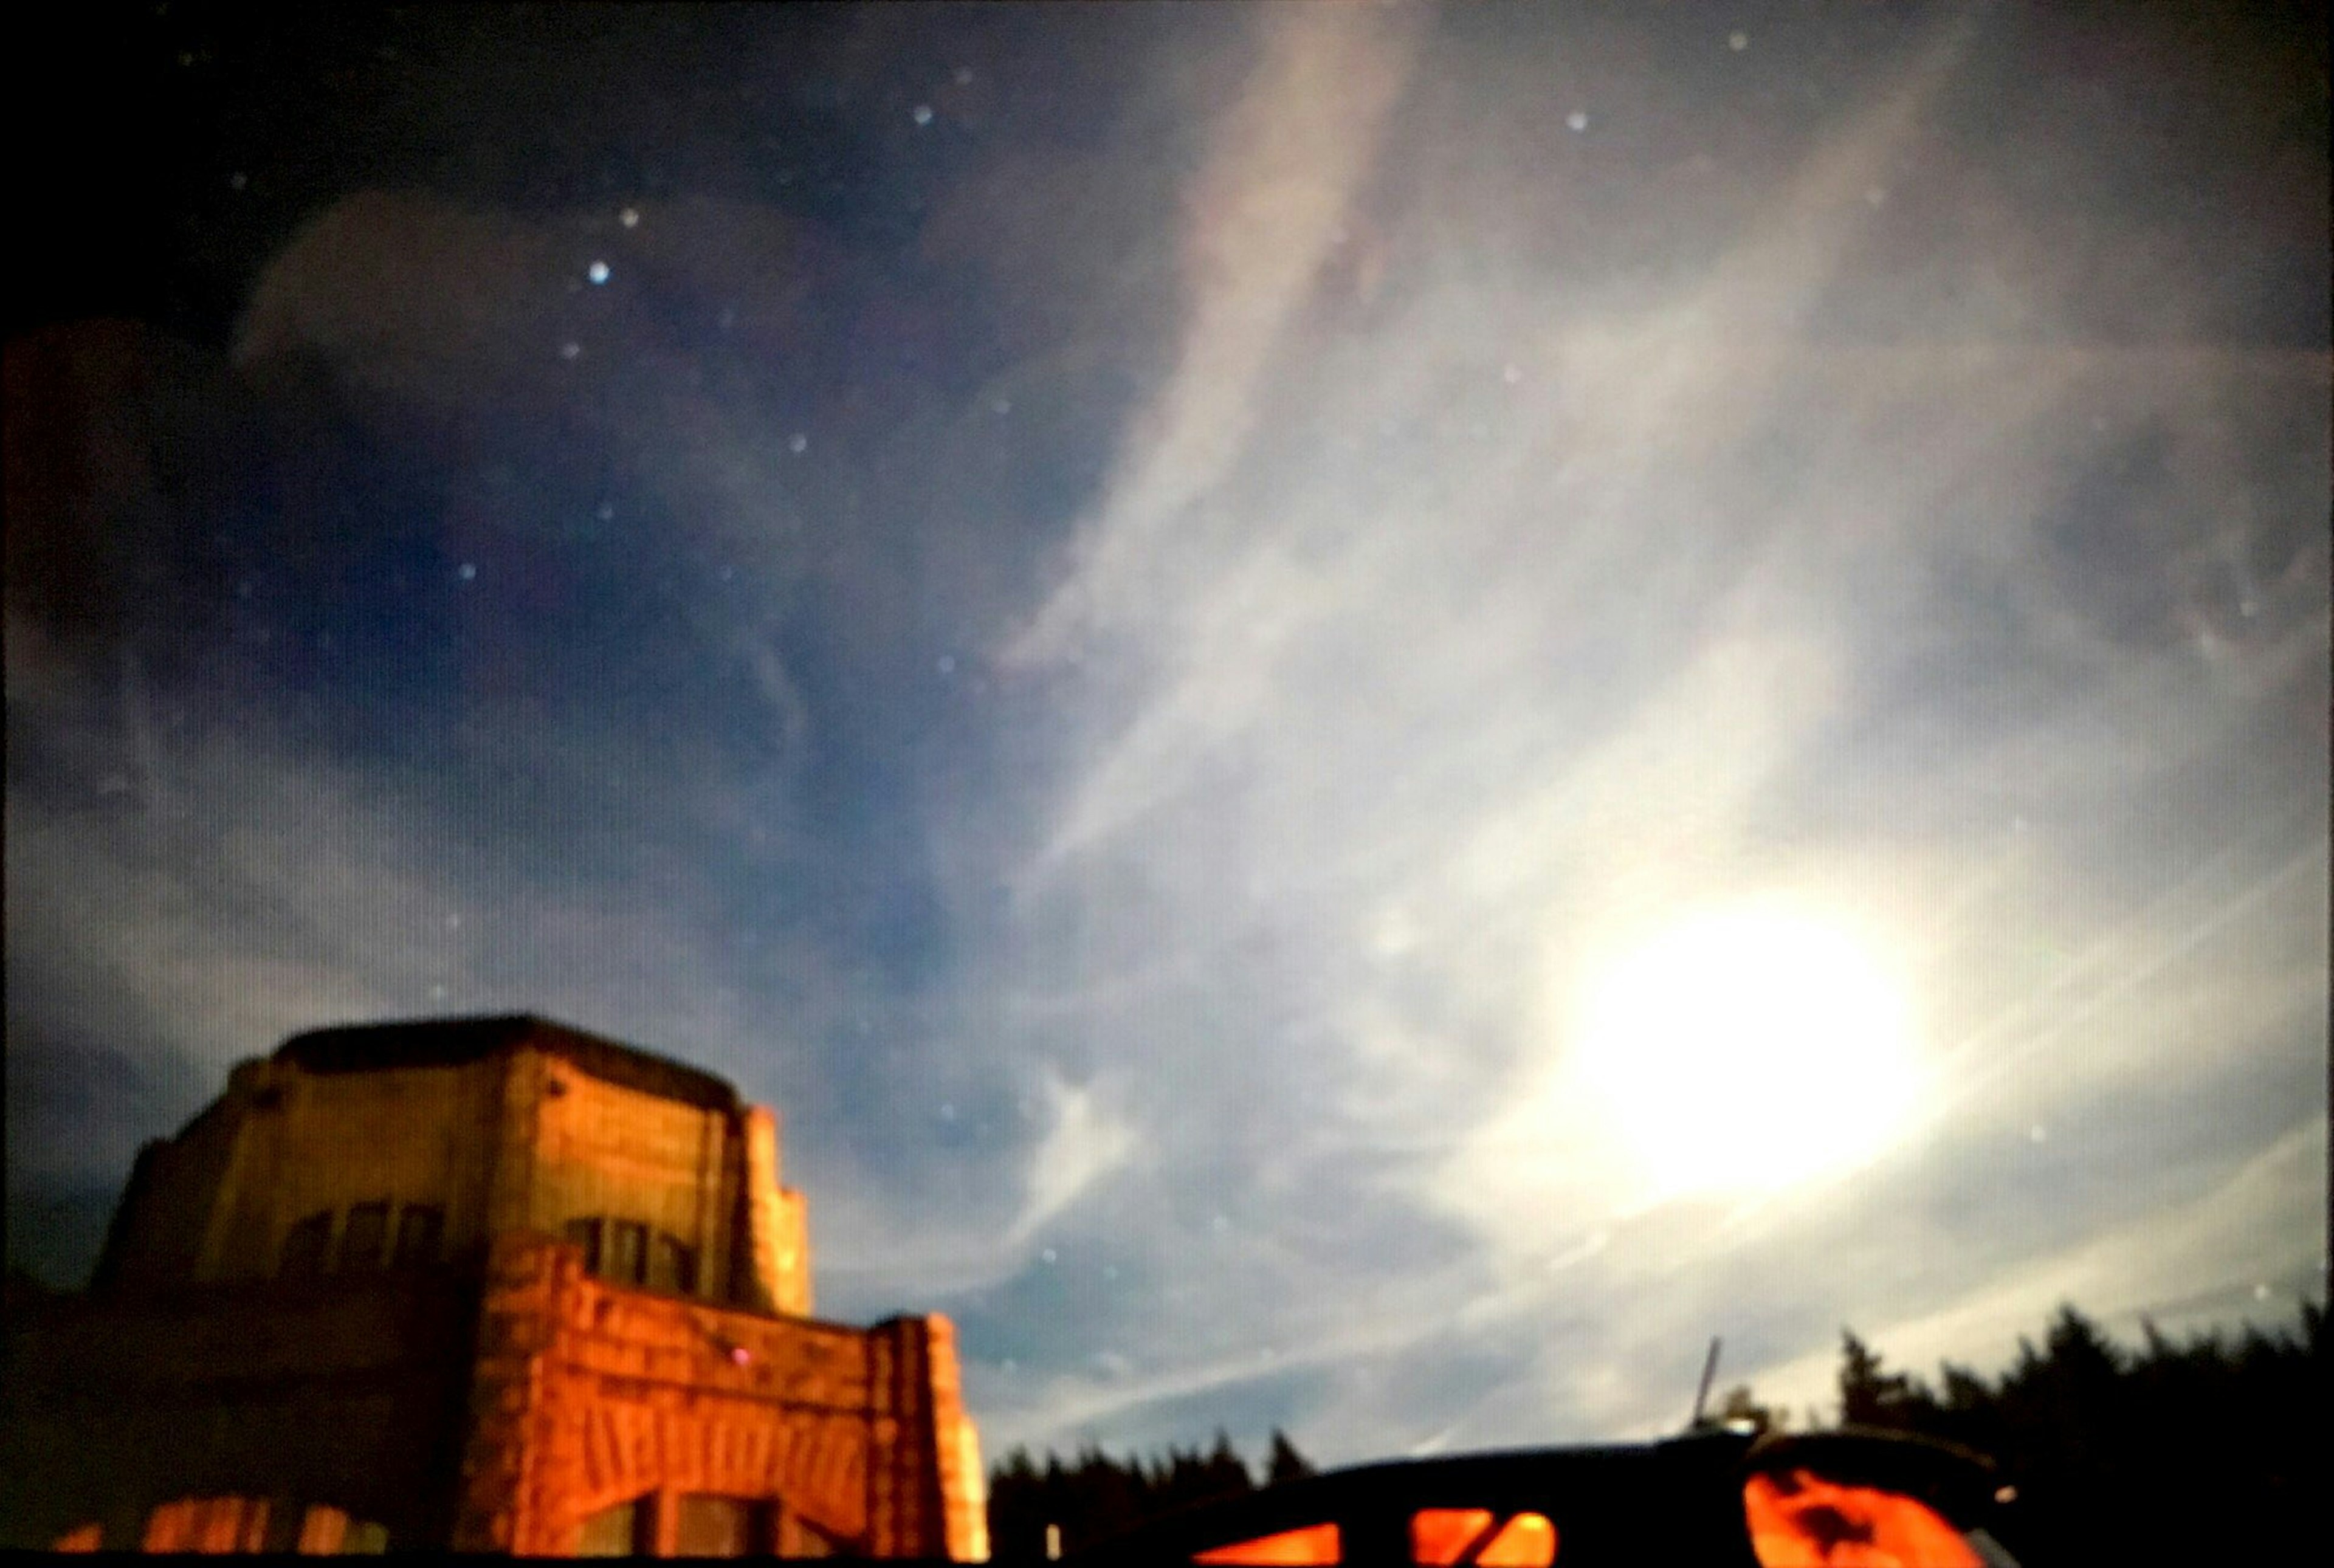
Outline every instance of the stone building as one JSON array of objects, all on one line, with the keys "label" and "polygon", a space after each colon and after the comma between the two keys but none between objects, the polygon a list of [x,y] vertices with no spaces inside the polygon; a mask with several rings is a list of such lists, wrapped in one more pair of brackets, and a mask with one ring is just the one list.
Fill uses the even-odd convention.
[{"label": "stone building", "polygon": [[324,1029],[234,1068],[226,1093],[172,1138],[144,1148],[113,1219],[91,1290],[11,1313],[0,1470],[0,1545],[334,1551],[422,1546],[533,1554],[673,1554],[986,1557],[983,1479],[947,1319],[924,1315],[856,1329],[814,1318],[803,1198],[780,1185],[775,1119],[711,1074],[537,1018],[520,1016]]}]

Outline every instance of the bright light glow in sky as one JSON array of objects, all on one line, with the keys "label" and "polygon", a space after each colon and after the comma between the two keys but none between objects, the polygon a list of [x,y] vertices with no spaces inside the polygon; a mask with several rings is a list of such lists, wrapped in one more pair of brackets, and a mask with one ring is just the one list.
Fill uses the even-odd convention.
[{"label": "bright light glow in sky", "polygon": [[1841,929],[1792,910],[1744,907],[1689,915],[1638,947],[1594,984],[1573,1046],[1575,1083],[1609,1121],[1658,1196],[1766,1191],[1847,1169],[1900,1137],[1914,1110],[1921,1083],[1905,999],[1879,961]]}]

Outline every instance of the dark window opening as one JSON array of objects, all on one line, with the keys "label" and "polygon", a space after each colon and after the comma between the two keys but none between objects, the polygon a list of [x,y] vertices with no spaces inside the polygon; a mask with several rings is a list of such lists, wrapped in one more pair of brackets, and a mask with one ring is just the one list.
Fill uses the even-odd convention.
[{"label": "dark window opening", "polygon": [[445,1213],[437,1206],[407,1206],[400,1215],[394,1251],[394,1264],[400,1268],[419,1266],[438,1261]]},{"label": "dark window opening", "polygon": [[351,1208],[340,1251],[340,1266],[346,1271],[366,1271],[379,1268],[382,1265],[389,1205],[384,1201],[359,1204]]},{"label": "dark window opening", "polygon": [[695,1249],[669,1235],[660,1234],[655,1237],[648,1284],[651,1288],[688,1294],[695,1294],[697,1279],[697,1257]]},{"label": "dark window opening", "polygon": [[562,1228],[564,1240],[582,1250],[584,1271],[609,1282],[684,1294],[696,1294],[700,1278],[699,1251],[671,1234],[651,1228],[646,1222],[588,1217],[567,1220]]},{"label": "dark window opening", "polygon": [[304,1217],[289,1229],[283,1243],[279,1268],[282,1275],[288,1276],[304,1276],[321,1274],[333,1233],[333,1215],[329,1210]]},{"label": "dark window opening", "polygon": [[638,1222],[616,1221],[609,1225],[606,1267],[607,1276],[621,1283],[638,1284],[644,1281],[647,1257],[647,1227]]},{"label": "dark window opening", "polygon": [[564,1236],[568,1243],[582,1248],[584,1268],[588,1273],[598,1274],[601,1262],[601,1227],[598,1219],[587,1217],[568,1220],[564,1227]]},{"label": "dark window opening", "polygon": [[352,1517],[345,1510],[327,1505],[313,1504],[303,1506],[289,1499],[280,1503],[270,1528],[268,1552],[272,1554],[323,1555],[380,1554],[387,1550],[387,1532],[382,1525]]}]

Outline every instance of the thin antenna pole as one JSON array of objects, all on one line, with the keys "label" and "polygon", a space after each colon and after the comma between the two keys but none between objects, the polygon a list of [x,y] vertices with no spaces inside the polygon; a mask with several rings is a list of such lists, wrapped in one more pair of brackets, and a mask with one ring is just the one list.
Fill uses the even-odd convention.
[{"label": "thin antenna pole", "polygon": [[1714,1378],[1719,1361],[1722,1341],[1720,1337],[1714,1335],[1711,1342],[1692,1414],[1689,1429],[1700,1429],[1703,1422],[1705,1406]]}]

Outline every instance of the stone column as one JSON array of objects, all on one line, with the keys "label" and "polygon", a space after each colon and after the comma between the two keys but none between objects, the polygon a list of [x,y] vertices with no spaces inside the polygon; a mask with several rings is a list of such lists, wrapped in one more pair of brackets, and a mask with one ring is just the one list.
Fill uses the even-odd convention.
[{"label": "stone column", "polygon": [[936,1456],[946,1556],[957,1562],[986,1562],[989,1554],[986,1514],[986,1487],[976,1428],[963,1409],[952,1322],[942,1314],[924,1318],[930,1390],[932,1450]]},{"label": "stone column", "polygon": [[873,1452],[869,1463],[871,1549],[875,1555],[943,1557],[958,1561],[986,1561],[985,1488],[974,1431],[962,1408],[952,1324],[942,1315],[892,1319],[870,1330]]},{"label": "stone column", "polygon": [[805,1205],[802,1196],[780,1187],[776,1121],[767,1108],[749,1106],[742,1116],[746,1280],[747,1303],[760,1310],[805,1316],[812,1311]]},{"label": "stone column", "polygon": [[542,1107],[550,1068],[543,1053],[532,1048],[509,1051],[505,1060],[490,1163],[484,1234],[489,1239],[534,1228],[537,1223],[534,1213],[535,1172],[540,1158]]},{"label": "stone column", "polygon": [[522,1233],[496,1238],[489,1254],[452,1542],[455,1552],[533,1554],[561,1551],[565,1543],[545,1538],[554,1523],[545,1516],[546,1485],[559,1478],[544,1473],[558,1457],[546,1451],[544,1409],[550,1368],[545,1364],[562,1314],[579,1281],[574,1257],[548,1238]]}]

